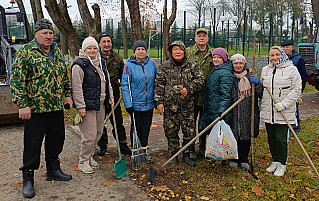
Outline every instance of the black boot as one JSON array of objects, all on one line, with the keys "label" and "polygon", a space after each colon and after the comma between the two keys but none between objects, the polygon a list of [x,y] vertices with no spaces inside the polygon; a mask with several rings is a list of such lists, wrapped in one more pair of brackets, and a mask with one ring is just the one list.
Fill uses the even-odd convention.
[{"label": "black boot", "polygon": [[98,153],[99,156],[104,156],[107,150],[107,145],[103,146],[100,146],[100,148],[97,153]]},{"label": "black boot", "polygon": [[63,173],[61,169],[57,169],[59,170],[53,170],[47,171],[47,175],[46,180],[49,181],[55,180],[58,181],[68,181],[72,179],[72,175],[64,173]]},{"label": "black boot", "polygon": [[33,198],[35,196],[34,185],[34,170],[22,170],[23,176],[23,194],[24,198]]},{"label": "black boot", "polygon": [[[171,165],[179,163],[178,162],[178,156],[176,156],[176,157],[172,159],[169,163]],[[171,156],[175,155],[177,152],[171,152]]]},{"label": "black boot", "polygon": [[190,158],[190,153],[189,152],[187,153],[183,153],[183,159],[184,163],[190,166],[195,167],[196,164],[193,159]]},{"label": "black boot", "polygon": [[122,154],[125,154],[131,156],[132,154],[131,149],[128,147],[126,142],[124,143],[120,143],[120,150]]},{"label": "black boot", "polygon": [[200,156],[205,157],[206,143],[206,135],[202,135],[204,136],[200,136],[199,139],[199,152]]},{"label": "black boot", "polygon": [[151,163],[152,162],[150,158],[148,156],[146,152],[146,149],[143,149],[144,153],[145,153],[145,157],[146,163]]}]

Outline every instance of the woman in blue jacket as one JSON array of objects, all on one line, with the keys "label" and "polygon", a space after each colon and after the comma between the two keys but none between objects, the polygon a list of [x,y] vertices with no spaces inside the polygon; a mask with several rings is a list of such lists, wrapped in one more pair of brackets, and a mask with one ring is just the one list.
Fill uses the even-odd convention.
[{"label": "woman in blue jacket", "polygon": [[[136,41],[133,47],[134,55],[130,56],[123,70],[122,78],[121,87],[124,103],[126,110],[132,117],[132,113],[134,112],[137,133],[141,143],[142,149],[146,150],[148,143],[148,138],[152,121],[153,111],[154,106],[155,108],[154,91],[154,83],[157,71],[157,69],[154,61],[150,59],[147,55],[147,44],[143,41]],[[132,98],[132,102],[131,100],[128,82],[127,71],[129,76],[130,86]],[[132,144],[133,123],[133,119],[131,119],[131,142]]]}]

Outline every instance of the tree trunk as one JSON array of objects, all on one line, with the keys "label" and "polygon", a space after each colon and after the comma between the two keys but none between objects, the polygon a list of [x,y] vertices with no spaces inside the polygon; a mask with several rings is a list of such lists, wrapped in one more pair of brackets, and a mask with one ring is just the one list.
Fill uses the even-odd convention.
[{"label": "tree trunk", "polygon": [[74,60],[77,55],[78,57],[79,50],[79,46],[75,28],[73,26],[67,11],[67,7],[66,0],[60,0],[60,2],[64,5],[60,7],[64,9],[60,9],[56,1],[57,0],[45,0],[45,7],[54,23],[58,28],[63,35],[67,37],[68,46],[70,50],[71,54],[71,60]]},{"label": "tree trunk", "polygon": [[36,11],[35,0],[30,0],[31,7],[33,16],[33,20],[34,24],[38,21]]},{"label": "tree trunk", "polygon": [[[33,38],[33,37],[30,25],[28,20],[28,18],[26,22],[27,26],[27,29],[29,37],[28,39],[30,42]],[[16,1],[20,10],[20,12],[26,13],[25,10],[24,4],[23,4],[22,0],[18,0]]]},{"label": "tree trunk", "polygon": [[96,28],[97,38],[102,31],[101,24],[101,19],[100,8],[98,4],[94,4],[92,7],[92,8],[94,12],[94,19],[96,27]]},{"label": "tree trunk", "polygon": [[311,0],[313,15],[314,13],[314,18],[316,25],[317,23],[317,17],[319,10],[319,0]]},{"label": "tree trunk", "polygon": [[126,24],[125,11],[125,4],[124,0],[121,0],[121,14],[122,30],[123,45],[124,51],[124,59],[127,59],[128,57],[128,51],[127,34]]},{"label": "tree trunk", "polygon": [[142,29],[141,24],[141,20],[139,6],[139,0],[126,0],[129,10],[131,20],[131,24],[132,36],[134,42],[138,41],[139,40],[143,40]]},{"label": "tree trunk", "polygon": [[37,20],[39,20],[43,18],[44,18],[44,17],[41,4],[41,0],[35,0],[35,6],[36,10]]},{"label": "tree trunk", "polygon": [[164,3],[163,14],[164,12],[163,30],[163,51],[164,53],[163,58],[164,62],[169,59],[169,55],[168,50],[170,38],[170,28],[173,23],[175,20],[176,16],[177,4],[177,0],[172,0],[172,12],[168,20],[167,15],[167,0],[165,0]]},{"label": "tree trunk", "polygon": [[[68,46],[67,37],[60,32],[60,39],[61,49],[64,55],[68,55]],[[64,16],[67,12],[68,14],[67,10],[67,6],[65,1],[61,1],[59,5],[59,7],[61,11],[61,14],[62,12]]]}]

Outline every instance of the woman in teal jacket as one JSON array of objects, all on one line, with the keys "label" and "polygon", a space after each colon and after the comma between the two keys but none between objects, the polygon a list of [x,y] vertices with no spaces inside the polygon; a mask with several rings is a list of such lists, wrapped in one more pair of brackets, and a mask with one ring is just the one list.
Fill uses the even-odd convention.
[{"label": "woman in teal jacket", "polygon": [[[199,122],[199,131],[201,131],[218,117],[230,107],[231,103],[231,93],[233,82],[233,69],[232,62],[228,59],[228,55],[227,51],[223,48],[215,48],[212,54],[213,58],[213,66],[211,71],[208,76],[205,88],[203,112]],[[210,133],[210,129],[207,133],[201,136],[199,142],[199,151],[202,156],[205,155],[206,135]],[[231,124],[231,112],[225,116],[225,121],[227,124]]]}]

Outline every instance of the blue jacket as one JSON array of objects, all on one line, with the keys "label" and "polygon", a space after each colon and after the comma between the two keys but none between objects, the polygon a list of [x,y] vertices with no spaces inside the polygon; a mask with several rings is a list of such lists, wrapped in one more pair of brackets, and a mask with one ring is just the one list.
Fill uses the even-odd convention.
[{"label": "blue jacket", "polygon": [[[134,110],[139,111],[147,111],[152,109],[155,107],[154,92],[154,83],[157,72],[157,69],[154,61],[147,56],[145,61],[137,61],[134,56],[130,56],[127,63],[124,67],[122,76],[121,87],[125,108],[128,108],[133,106]],[[131,100],[128,83],[126,68],[128,68],[129,78],[132,95],[133,104]]]},{"label": "blue jacket", "polygon": [[293,63],[293,65],[297,67],[298,70],[302,80],[302,92],[304,89],[306,84],[307,78],[307,74],[304,60],[295,49],[291,52],[293,53],[289,56],[289,58]]}]

